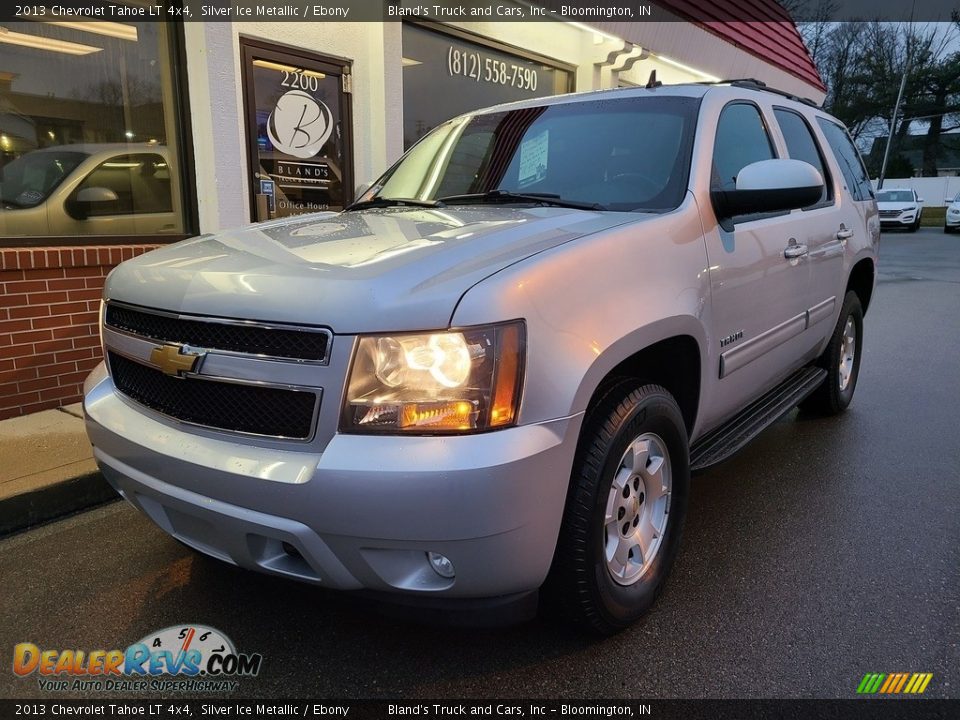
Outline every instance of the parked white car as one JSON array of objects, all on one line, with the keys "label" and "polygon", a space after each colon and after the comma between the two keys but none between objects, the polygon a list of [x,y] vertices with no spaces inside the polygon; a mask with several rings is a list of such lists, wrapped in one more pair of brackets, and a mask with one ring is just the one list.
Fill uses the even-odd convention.
[{"label": "parked white car", "polygon": [[882,228],[899,227],[905,228],[914,233],[920,226],[924,200],[912,188],[892,188],[878,191],[876,197],[880,220]]},{"label": "parked white car", "polygon": [[946,197],[947,205],[944,226],[944,233],[951,233],[960,229],[960,193],[951,199]]}]

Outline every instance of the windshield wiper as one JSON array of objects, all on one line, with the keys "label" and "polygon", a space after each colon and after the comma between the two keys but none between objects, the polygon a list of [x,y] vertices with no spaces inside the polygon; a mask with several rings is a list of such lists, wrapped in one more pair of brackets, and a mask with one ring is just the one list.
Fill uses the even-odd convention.
[{"label": "windshield wiper", "polygon": [[444,207],[444,203],[436,200],[421,200],[409,198],[397,198],[375,197],[368,200],[360,201],[354,203],[345,208],[346,211],[358,210],[372,208],[399,207],[407,206],[416,207],[420,207],[439,208]]},{"label": "windshield wiper", "polygon": [[594,203],[564,199],[559,194],[549,193],[517,193],[509,191],[496,189],[481,193],[473,193],[447,196],[440,198],[440,201],[448,204],[455,203],[527,203],[531,202],[543,205],[588,210],[606,210],[605,206],[598,203]]}]

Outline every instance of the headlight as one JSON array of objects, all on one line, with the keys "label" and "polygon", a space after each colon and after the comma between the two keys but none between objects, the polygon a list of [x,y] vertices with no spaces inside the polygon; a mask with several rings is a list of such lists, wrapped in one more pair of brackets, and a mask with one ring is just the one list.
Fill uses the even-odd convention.
[{"label": "headlight", "polygon": [[916,209],[916,207],[909,207],[901,210],[901,214],[902,213],[914,212]]},{"label": "headlight", "polygon": [[352,366],[341,421],[341,431],[359,433],[411,434],[466,433],[502,428],[514,424],[518,409],[525,352],[525,329],[521,320],[502,324],[433,333],[366,336],[359,340]]}]

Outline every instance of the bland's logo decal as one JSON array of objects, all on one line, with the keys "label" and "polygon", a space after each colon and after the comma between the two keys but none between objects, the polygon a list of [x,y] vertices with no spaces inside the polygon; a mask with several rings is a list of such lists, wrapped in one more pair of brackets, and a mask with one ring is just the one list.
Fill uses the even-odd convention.
[{"label": "bland's logo decal", "polygon": [[274,147],[281,152],[300,158],[309,158],[315,156],[321,149],[332,133],[333,125],[331,111],[325,104],[302,90],[290,90],[280,97],[267,122],[267,134]]}]

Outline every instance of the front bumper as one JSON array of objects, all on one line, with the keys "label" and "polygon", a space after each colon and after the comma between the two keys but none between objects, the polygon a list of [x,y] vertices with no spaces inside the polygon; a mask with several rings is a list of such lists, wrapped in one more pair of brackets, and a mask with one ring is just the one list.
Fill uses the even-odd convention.
[{"label": "front bumper", "polygon": [[917,212],[909,212],[911,213],[902,214],[896,217],[888,218],[880,218],[881,227],[907,227],[913,225],[917,218]]},{"label": "front bumper", "polygon": [[[88,379],[84,403],[88,431],[101,472],[118,492],[169,534],[201,552],[245,568],[302,580],[341,590],[364,590],[454,598],[486,598],[529,592],[543,583],[551,562],[560,525],[581,416],[483,434],[458,437],[383,437],[336,434],[321,453],[264,448],[254,445],[199,436],[142,409],[118,393],[101,368]],[[444,554],[455,565],[455,578],[443,578],[429,566],[427,551]]]},{"label": "front bumper", "polygon": [[960,214],[953,216],[948,213],[945,218],[945,226],[952,228],[960,228]]}]

